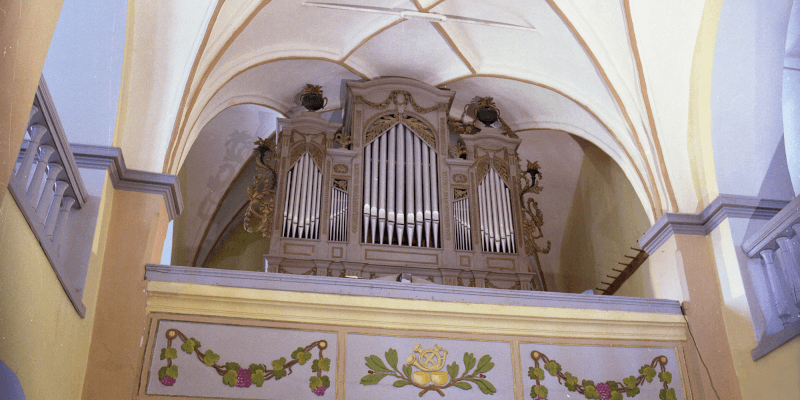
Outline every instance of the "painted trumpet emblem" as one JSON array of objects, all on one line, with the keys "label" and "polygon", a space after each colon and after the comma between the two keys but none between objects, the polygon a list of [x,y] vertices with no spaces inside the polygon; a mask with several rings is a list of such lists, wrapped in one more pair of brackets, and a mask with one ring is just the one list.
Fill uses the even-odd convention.
[{"label": "painted trumpet emblem", "polygon": [[[384,377],[391,376],[398,379],[392,385],[399,388],[410,385],[421,389],[419,396],[421,397],[430,391],[436,391],[440,396],[445,397],[444,390],[454,386],[463,390],[471,390],[474,384],[485,394],[493,395],[496,391],[495,387],[487,380],[485,374],[495,366],[488,354],[476,360],[472,353],[464,353],[464,372],[459,376],[460,365],[456,362],[446,365],[447,351],[437,344],[431,349],[424,349],[418,344],[402,366],[402,372],[398,367],[398,360],[397,351],[390,348],[385,354],[386,364],[380,357],[373,355],[365,358],[369,373],[362,378],[360,383],[364,385],[374,385],[379,383]],[[446,371],[441,370],[446,367]]]}]

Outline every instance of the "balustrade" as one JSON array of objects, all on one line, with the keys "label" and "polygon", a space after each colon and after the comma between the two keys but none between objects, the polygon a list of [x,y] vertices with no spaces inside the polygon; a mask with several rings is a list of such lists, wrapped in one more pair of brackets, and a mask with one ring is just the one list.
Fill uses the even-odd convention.
[{"label": "balustrade", "polygon": [[766,323],[762,332],[756,331],[759,341],[759,346],[753,350],[753,358],[757,359],[796,336],[800,335],[800,197],[797,197],[755,234],[742,244],[742,248],[751,259],[750,272],[759,307]]}]

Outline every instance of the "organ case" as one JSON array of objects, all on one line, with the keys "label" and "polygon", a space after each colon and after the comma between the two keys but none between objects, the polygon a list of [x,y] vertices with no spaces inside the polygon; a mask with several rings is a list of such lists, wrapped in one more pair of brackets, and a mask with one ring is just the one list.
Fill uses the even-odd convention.
[{"label": "organ case", "polygon": [[[347,82],[343,124],[327,122],[317,112],[304,112],[292,118],[279,119],[277,155],[277,186],[269,255],[264,256],[271,272],[374,278],[405,272],[441,284],[524,289],[531,290],[536,267],[524,251],[519,196],[520,172],[517,151],[521,140],[501,129],[484,127],[475,134],[457,134],[448,127],[448,116],[455,93],[406,78],[382,78],[367,82]],[[451,153],[451,147],[458,142],[466,151],[465,157]]]}]

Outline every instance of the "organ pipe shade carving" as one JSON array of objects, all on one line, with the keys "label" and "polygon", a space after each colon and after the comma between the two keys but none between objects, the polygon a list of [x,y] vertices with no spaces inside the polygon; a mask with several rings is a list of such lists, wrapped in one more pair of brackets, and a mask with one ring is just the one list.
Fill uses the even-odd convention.
[{"label": "organ pipe shade carving", "polygon": [[331,191],[331,211],[330,216],[329,241],[346,242],[347,240],[347,224],[349,197],[345,186],[345,190],[343,190],[338,187],[333,187]]},{"label": "organ pipe shade carving", "polygon": [[289,171],[287,179],[287,192],[285,203],[283,221],[283,237],[296,238],[317,239],[318,235],[320,216],[320,191],[322,183],[322,174],[318,166],[307,150],[300,157]]},{"label": "organ pipe shade carving", "polygon": [[516,253],[515,239],[509,189],[494,167],[490,167],[488,171],[479,185],[478,190],[479,209],[481,229],[481,238],[483,251],[489,252]]},{"label": "organ pipe shade carving", "polygon": [[453,208],[455,225],[455,250],[472,250],[471,230],[469,216],[470,205],[468,197],[463,197],[453,202]]},{"label": "organ pipe shade carving", "polygon": [[437,153],[411,129],[402,123],[397,123],[385,131],[364,147],[363,224],[363,235],[362,242],[366,243],[440,248],[438,157]]}]

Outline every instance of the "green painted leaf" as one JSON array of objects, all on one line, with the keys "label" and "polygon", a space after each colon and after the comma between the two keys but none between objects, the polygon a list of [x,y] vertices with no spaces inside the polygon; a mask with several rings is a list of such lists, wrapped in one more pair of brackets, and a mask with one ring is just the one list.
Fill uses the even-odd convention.
[{"label": "green painted leaf", "polygon": [[560,365],[556,362],[552,360],[551,361],[545,364],[544,367],[551,375],[552,376],[556,376],[557,372],[561,371],[562,369]]},{"label": "green painted leaf", "polygon": [[374,385],[380,382],[380,380],[387,376],[389,374],[382,374],[376,373],[374,374],[369,374],[363,377],[360,382],[363,385]]},{"label": "green painted leaf", "polygon": [[461,381],[454,384],[455,387],[465,390],[468,390],[472,388],[472,387],[469,383]]},{"label": "green painted leaf", "polygon": [[640,388],[636,387],[632,387],[631,389],[630,387],[626,393],[627,398],[628,397],[633,397],[640,393]]},{"label": "green painted leaf", "polygon": [[391,372],[385,365],[381,359],[374,355],[369,356],[365,358],[367,366],[372,370],[380,372]]},{"label": "green painted leaf", "polygon": [[544,374],[544,370],[540,368],[530,368],[528,373],[530,378],[533,379],[537,379],[541,380],[544,379],[545,375]]},{"label": "green painted leaf", "polygon": [[393,386],[398,387],[402,387],[410,384],[410,382],[403,380],[398,380],[393,383]]},{"label": "green painted leaf", "polygon": [[165,366],[161,368],[160,368],[158,372],[159,381],[163,380],[163,379],[166,375],[166,373],[167,367]]},{"label": "green painted leaf", "polygon": [[182,350],[189,354],[193,353],[195,349],[200,347],[200,343],[198,342],[193,338],[191,338],[182,344],[181,347]]},{"label": "green painted leaf", "polygon": [[298,363],[303,366],[306,362],[312,358],[312,354],[309,352],[301,352],[303,353],[298,353],[298,359],[297,357]]},{"label": "green painted leaf", "polygon": [[220,358],[220,356],[216,354],[211,350],[209,350],[211,349],[207,350],[204,357],[204,361],[205,365],[210,366],[214,365]]},{"label": "green painted leaf", "polygon": [[623,400],[623,398],[622,394],[616,391],[612,391],[611,394],[611,399],[609,400]]},{"label": "green painted leaf", "polygon": [[261,369],[252,369],[252,367],[251,366],[251,371],[255,371],[251,374],[251,381],[258,387],[262,387],[263,384],[265,380],[264,371]]},{"label": "green painted leaf", "polygon": [[166,359],[164,358],[172,359],[176,359],[177,357],[177,349],[173,348],[163,348],[161,354],[161,360]]},{"label": "green painted leaf", "polygon": [[660,392],[659,399],[664,400],[677,400],[675,390],[674,388],[670,388],[669,390],[661,389]]},{"label": "green painted leaf", "polygon": [[547,398],[548,390],[544,385],[534,385],[533,387],[532,385],[531,396],[532,398],[539,397],[543,399]]},{"label": "green painted leaf", "polygon": [[240,365],[234,362],[229,362],[225,364],[226,369],[229,371],[234,370],[234,371],[238,371],[240,369]]},{"label": "green painted leaf", "polygon": [[[271,363],[275,370],[283,370],[283,366],[285,365],[287,361],[285,357],[281,357],[280,359],[274,360]],[[277,373],[276,376],[277,378]]]},{"label": "green painted leaf", "polygon": [[639,373],[645,375],[645,377],[648,382],[652,382],[653,378],[656,376],[656,372],[653,368],[648,365],[644,365],[639,369]]},{"label": "green painted leaf", "polygon": [[166,371],[166,375],[172,377],[173,379],[177,379],[178,377],[178,367],[175,365],[172,366],[167,368]]},{"label": "green painted leaf", "polygon": [[234,387],[236,387],[238,374],[236,370],[229,370],[228,372],[223,375],[223,383],[229,386]]},{"label": "green painted leaf", "polygon": [[396,370],[397,368],[398,359],[397,352],[395,349],[390,348],[385,354],[385,357],[387,362],[392,368]]},{"label": "green painted leaf", "polygon": [[305,351],[302,347],[298,347],[296,350],[291,353],[291,357],[294,359],[298,359],[298,354],[306,352]]},{"label": "green painted leaf", "polygon": [[669,372],[662,372],[658,374],[659,380],[668,384],[670,384],[672,380],[672,374]]},{"label": "green painted leaf", "polygon": [[252,371],[250,372],[254,372],[257,370],[261,370],[262,372],[265,370],[265,366],[264,366],[260,364],[250,364],[249,369]]},{"label": "green painted leaf", "polygon": [[403,371],[407,378],[411,379],[412,371],[412,370],[411,366],[407,365],[403,365]]},{"label": "green painted leaf", "polygon": [[329,387],[330,387],[330,380],[328,376],[327,375],[323,375],[321,378],[322,382],[322,386]]},{"label": "green painted leaf", "polygon": [[566,378],[565,385],[569,391],[573,392],[577,391],[577,386],[578,378],[572,375],[572,374],[568,372],[565,374]]},{"label": "green painted leaf", "polygon": [[274,376],[276,380],[278,380],[284,377],[288,374],[286,370],[282,369],[275,369],[273,373]]},{"label": "green painted leaf", "polygon": [[474,379],[469,379],[469,381],[476,383],[479,388],[484,394],[488,394],[492,395],[496,392],[496,388],[488,381],[484,379],[472,378]]},{"label": "green painted leaf", "polygon": [[607,381],[606,383],[609,387],[611,391],[617,391],[618,389],[618,382],[614,381]]},{"label": "green painted leaf", "polygon": [[487,355],[485,355],[478,361],[478,365],[473,373],[474,374],[484,373],[489,371],[494,367],[494,363],[491,362],[491,356]]},{"label": "green painted leaf", "polygon": [[310,381],[309,386],[312,390],[322,386],[322,380],[319,378],[315,376],[311,376],[309,379]]},{"label": "green painted leaf", "polygon": [[599,399],[600,395],[595,386],[585,386],[584,389],[585,393],[584,394],[587,399]]},{"label": "green painted leaf", "polygon": [[450,377],[450,381],[452,381],[456,379],[458,375],[459,369],[459,365],[455,362],[454,361],[451,365],[447,366],[447,370]]},{"label": "green painted leaf", "polygon": [[475,365],[476,360],[473,355],[472,353],[466,353],[465,351],[464,358],[465,370],[462,376],[466,375]]},{"label": "green painted leaf", "polygon": [[331,360],[328,358],[323,358],[318,364],[319,368],[324,371],[328,371],[330,370],[330,366]]},{"label": "green painted leaf", "polygon": [[638,385],[636,383],[637,379],[635,376],[631,376],[627,378],[625,378],[623,379],[623,383],[630,388],[634,388]]},{"label": "green painted leaf", "polygon": [[594,381],[588,380],[582,380],[582,386],[595,386],[595,385]]}]

